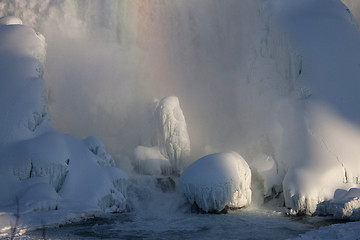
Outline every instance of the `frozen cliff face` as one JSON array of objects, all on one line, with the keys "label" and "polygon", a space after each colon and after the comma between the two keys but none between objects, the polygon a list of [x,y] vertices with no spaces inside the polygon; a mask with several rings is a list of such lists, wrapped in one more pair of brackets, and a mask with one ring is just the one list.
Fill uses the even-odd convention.
[{"label": "frozen cliff face", "polygon": [[190,204],[196,205],[202,210],[206,212],[220,212],[227,208],[240,208],[249,205],[251,202],[251,191],[250,187],[251,183],[251,172],[249,167],[245,160],[237,153],[233,152],[229,152],[227,153],[218,153],[209,155],[199,159],[184,170],[180,177],[179,184],[180,192]]},{"label": "frozen cliff face", "polygon": [[46,84],[42,77],[45,58],[45,40],[43,36],[34,32],[31,28],[21,25],[21,20],[13,17],[0,18],[0,73],[1,77],[0,100],[0,164],[1,187],[0,208],[5,212],[13,212],[18,205],[20,214],[25,214],[37,211],[58,210],[57,215],[66,215],[72,211],[82,212],[93,211],[124,211],[126,206],[127,175],[119,169],[113,168],[114,163],[110,155],[106,152],[103,144],[92,136],[82,141],[69,135],[60,134],[52,128],[47,109]]},{"label": "frozen cliff face", "polygon": [[182,112],[178,98],[174,96],[166,97],[159,101],[156,98],[149,107],[148,118],[144,126],[144,129],[142,137],[142,144],[146,146],[138,146],[134,152],[134,164],[136,169],[145,174],[157,174],[162,173],[163,175],[176,174],[180,174],[188,164],[190,153],[190,141],[183,112]]},{"label": "frozen cliff face", "polygon": [[358,65],[358,61],[360,54],[360,35],[351,13],[340,1],[332,0],[310,1],[312,0],[296,1],[277,0],[269,2],[269,11],[272,19],[279,27],[287,32],[294,56],[301,60],[301,64],[295,65],[297,76],[294,82],[294,90],[288,99],[284,99],[283,104],[279,105],[277,110],[278,116],[273,127],[277,130],[272,133],[270,138],[276,151],[275,157],[281,162],[287,162],[286,173],[283,183],[283,188],[286,206],[291,209],[291,213],[305,213],[310,215],[315,213],[321,202],[333,199],[337,189],[346,190],[359,187],[360,165],[360,114],[358,110],[360,82],[360,71]]}]

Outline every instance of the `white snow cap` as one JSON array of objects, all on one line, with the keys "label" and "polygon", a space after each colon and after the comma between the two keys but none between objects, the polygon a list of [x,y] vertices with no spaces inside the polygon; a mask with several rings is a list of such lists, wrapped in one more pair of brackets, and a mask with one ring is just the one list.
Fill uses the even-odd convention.
[{"label": "white snow cap", "polygon": [[185,169],[180,178],[179,185],[181,194],[192,204],[197,204],[199,208],[206,212],[221,212],[225,207],[238,208],[246,206],[251,203],[251,195],[252,193],[250,188],[251,182],[251,172],[249,167],[245,160],[236,152],[224,152],[208,155],[201,158]]}]

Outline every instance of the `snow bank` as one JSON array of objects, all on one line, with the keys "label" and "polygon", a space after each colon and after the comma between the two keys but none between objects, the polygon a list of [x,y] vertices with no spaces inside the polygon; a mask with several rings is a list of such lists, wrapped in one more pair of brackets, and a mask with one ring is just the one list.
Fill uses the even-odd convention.
[{"label": "snow bank", "polygon": [[145,174],[157,174],[161,173],[165,175],[171,174],[180,174],[188,164],[190,153],[190,142],[189,135],[187,131],[186,123],[184,115],[180,106],[179,99],[173,95],[169,97],[166,97],[159,101],[155,98],[149,107],[149,112],[147,122],[145,123],[142,138],[142,146],[136,147],[134,154],[134,164],[136,169]]},{"label": "snow bank", "polygon": [[127,175],[119,169],[113,167],[114,162],[100,141],[91,136],[83,141],[69,135],[60,134],[52,128],[47,106],[46,82],[42,79],[46,45],[44,37],[28,27],[21,25],[21,20],[13,17],[0,18],[0,73],[1,77],[0,100],[0,168],[1,184],[0,211],[11,214],[19,207],[19,212],[22,220],[28,219],[31,223],[31,217],[24,217],[28,214],[41,211],[56,211],[55,215],[66,219],[71,212],[85,212],[94,211],[117,212],[124,211],[126,206]]},{"label": "snow bank", "polygon": [[251,182],[251,171],[245,160],[237,153],[233,152],[226,153],[218,153],[209,155],[199,159],[184,170],[180,177],[179,184],[180,192],[191,204],[195,204],[205,212],[220,212],[227,207],[232,208],[240,208],[249,205],[251,202],[251,192],[250,188]]}]

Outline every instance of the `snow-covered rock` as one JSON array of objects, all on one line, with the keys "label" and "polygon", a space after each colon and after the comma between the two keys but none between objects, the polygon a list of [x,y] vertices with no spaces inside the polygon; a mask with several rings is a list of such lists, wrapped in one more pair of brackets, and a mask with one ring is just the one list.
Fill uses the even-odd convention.
[{"label": "snow-covered rock", "polygon": [[220,212],[227,207],[232,208],[240,208],[249,205],[251,202],[251,191],[250,187],[251,183],[251,172],[249,167],[245,160],[236,152],[227,152],[225,153],[217,153],[206,156],[198,160],[185,169],[180,178],[179,183],[180,192],[190,204],[195,204],[201,209],[206,212]]},{"label": "snow-covered rock", "polygon": [[113,167],[114,163],[111,157],[106,151],[102,143],[93,137],[89,137],[83,141],[72,136],[62,134],[54,130],[51,124],[47,104],[46,82],[42,79],[46,45],[44,37],[28,27],[22,25],[19,19],[11,17],[0,19],[0,73],[1,77],[0,100],[0,169],[1,186],[0,208],[2,212],[15,212],[18,206],[20,215],[40,211],[56,210],[58,215],[62,215],[65,219],[70,212],[80,212],[84,213],[96,211],[117,212],[124,211],[126,206],[127,176],[122,170]]},{"label": "snow-covered rock", "polygon": [[134,164],[136,169],[145,174],[157,174],[162,173],[163,175],[174,174],[180,174],[188,164],[190,153],[190,141],[183,112],[180,107],[179,99],[173,95],[169,97],[166,97],[159,101],[155,98],[149,107],[148,118],[144,127],[142,139],[142,146],[135,147],[134,156]]},{"label": "snow-covered rock", "polygon": [[337,219],[341,219],[360,220],[360,188],[352,188],[348,191],[343,189],[339,189],[335,191],[334,198],[330,200],[323,202],[319,204],[316,210],[316,214],[322,215],[326,215],[331,214]]}]

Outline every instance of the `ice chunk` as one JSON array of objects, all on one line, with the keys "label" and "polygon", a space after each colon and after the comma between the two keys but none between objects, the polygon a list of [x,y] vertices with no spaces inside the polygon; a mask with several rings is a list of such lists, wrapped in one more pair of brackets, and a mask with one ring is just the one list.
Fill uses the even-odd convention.
[{"label": "ice chunk", "polygon": [[250,187],[251,183],[251,172],[249,167],[245,160],[236,152],[228,152],[224,153],[217,153],[206,156],[198,160],[185,169],[180,178],[179,183],[180,192],[191,204],[195,204],[205,212],[220,212],[227,207],[232,208],[240,208],[249,205],[251,202],[251,191]]}]

